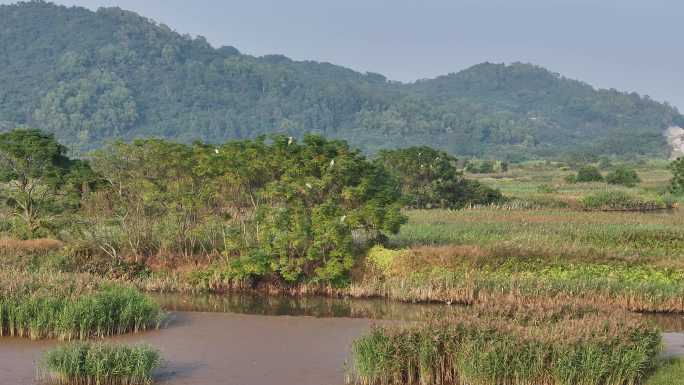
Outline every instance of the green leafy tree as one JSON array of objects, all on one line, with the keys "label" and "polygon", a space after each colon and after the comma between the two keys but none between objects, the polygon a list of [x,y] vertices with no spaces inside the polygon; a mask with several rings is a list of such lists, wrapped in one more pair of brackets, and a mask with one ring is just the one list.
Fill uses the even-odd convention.
[{"label": "green leafy tree", "polygon": [[588,182],[601,182],[605,180],[599,170],[595,166],[587,165],[582,167],[578,170],[577,174],[574,180],[579,183]]},{"label": "green leafy tree", "polygon": [[[26,228],[28,236],[33,237],[41,227],[48,227],[53,216],[61,211],[64,207],[62,188],[66,185],[80,184],[84,179],[86,164],[79,162],[75,163],[66,156],[66,148],[57,142],[51,134],[44,134],[38,130],[26,129],[18,129],[0,135],[0,180],[3,184],[1,192],[13,214],[22,221]],[[79,166],[73,169],[74,164]]]},{"label": "green leafy tree", "polygon": [[356,150],[351,150],[344,141],[330,141],[318,136],[306,136],[301,144],[280,135],[276,137],[264,155],[272,154],[274,167],[270,174],[276,177],[265,185],[261,199],[270,203],[257,209],[259,247],[271,260],[270,269],[287,281],[292,282],[308,277],[316,281],[339,283],[345,282],[354,263],[354,234],[360,234],[373,240],[383,239],[383,234],[398,232],[399,226],[407,220],[400,212],[400,191],[393,179],[380,167],[374,165]]},{"label": "green leafy tree", "polygon": [[613,171],[606,175],[605,180],[608,184],[621,185],[629,187],[634,187],[642,181],[635,170],[628,168],[624,166],[619,166]]},{"label": "green leafy tree", "polygon": [[[200,251],[210,255],[219,252],[227,259],[232,277],[256,279],[269,278],[292,282],[306,280],[334,283],[344,283],[354,263],[357,250],[355,237],[376,242],[397,231],[406,218],[400,213],[400,188],[383,168],[372,164],[357,150],[353,150],[343,141],[327,140],[319,136],[306,136],[301,143],[290,137],[276,136],[267,140],[264,136],[251,140],[229,142],[218,147],[197,142],[191,146],[158,139],[138,140],[131,143],[117,142],[92,154],[94,168],[107,180],[110,189],[91,204],[110,211],[109,223],[115,222],[122,231],[118,234],[92,234],[102,249],[112,256],[122,255],[122,250],[144,257],[155,255],[193,255]],[[87,232],[112,228],[95,217]]]},{"label": "green leafy tree", "polygon": [[403,195],[405,202],[409,207],[420,208],[459,208],[469,204],[489,204],[502,199],[500,192],[485,186],[476,181],[466,180],[457,168],[457,159],[442,151],[436,150],[426,146],[422,146],[396,150],[383,150],[378,154],[377,162],[387,169],[392,175],[400,181]]},{"label": "green leafy tree", "polygon": [[673,175],[670,188],[672,193],[679,194],[684,194],[684,157],[680,157],[673,161],[670,165],[670,169]]}]

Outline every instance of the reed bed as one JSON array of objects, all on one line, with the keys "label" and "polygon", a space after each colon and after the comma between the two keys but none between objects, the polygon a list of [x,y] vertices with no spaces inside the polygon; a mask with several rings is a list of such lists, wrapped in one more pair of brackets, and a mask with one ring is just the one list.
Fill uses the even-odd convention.
[{"label": "reed bed", "polygon": [[[433,255],[434,251],[418,249],[410,252],[398,251],[390,267],[384,270],[375,268],[370,268],[363,279],[352,284],[347,290],[347,294],[354,297],[381,297],[410,302],[441,302],[467,305],[486,302],[491,303],[501,300],[514,300],[521,303],[540,300],[550,303],[563,303],[571,299],[577,299],[601,307],[616,307],[632,311],[677,313],[684,312],[684,274],[676,270],[614,264],[593,264],[571,263],[550,265],[530,259],[526,260],[506,259],[477,259],[477,250],[472,250],[473,256],[469,256],[440,259]],[[427,253],[429,258],[421,257],[421,253]]]},{"label": "reed bed", "polygon": [[588,308],[574,308],[570,306],[547,307],[537,304],[533,307],[517,304],[507,306],[497,306],[493,310],[483,306],[471,316],[462,315],[455,319],[440,320],[406,327],[376,327],[367,335],[354,342],[352,349],[353,363],[348,383],[367,385],[465,385],[639,385],[657,365],[657,357],[661,349],[660,334],[657,329],[625,313],[615,312],[607,314]]},{"label": "reed bed", "polygon": [[42,383],[58,385],[147,385],[153,382],[152,372],[161,365],[161,360],[159,352],[148,345],[138,345],[132,346],[97,343],[72,343],[67,345],[58,347],[46,352],[39,367],[39,376]]},{"label": "reed bed", "polygon": [[596,258],[663,265],[684,268],[684,214],[677,211],[653,213],[613,212],[577,212],[557,210],[542,210],[538,211],[520,210],[505,211],[489,209],[458,211],[437,210],[431,211],[421,210],[407,211],[409,221],[398,234],[390,238],[390,244],[394,247],[409,247],[429,245],[461,245],[476,246],[495,252],[503,247],[519,251],[518,255],[524,255],[529,251],[542,252],[549,257],[574,258],[589,262]]},{"label": "reed bed", "polygon": [[155,328],[159,328],[165,318],[165,314],[157,303],[134,288],[117,284],[103,282],[86,275],[53,273],[49,274],[34,274],[23,272],[6,272],[0,274],[1,287],[0,292],[0,336],[12,336],[32,339],[55,338],[62,340],[81,340],[93,337],[102,337],[132,332],[136,333]]}]

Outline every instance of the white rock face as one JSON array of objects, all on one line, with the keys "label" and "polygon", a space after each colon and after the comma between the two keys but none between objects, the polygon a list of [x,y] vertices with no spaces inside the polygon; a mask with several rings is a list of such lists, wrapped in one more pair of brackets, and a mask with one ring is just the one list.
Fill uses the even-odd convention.
[{"label": "white rock face", "polygon": [[680,156],[684,155],[684,128],[675,126],[672,126],[666,131],[666,135],[670,144],[672,148],[671,154],[671,158],[676,158]]}]

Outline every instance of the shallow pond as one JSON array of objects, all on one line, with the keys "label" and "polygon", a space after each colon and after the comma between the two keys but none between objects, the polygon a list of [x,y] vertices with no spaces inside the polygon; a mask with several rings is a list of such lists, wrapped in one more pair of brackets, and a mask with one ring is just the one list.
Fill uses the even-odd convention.
[{"label": "shallow pond", "polygon": [[[128,343],[141,342],[148,343],[161,350],[166,363],[157,374],[159,384],[228,385],[343,385],[345,375],[345,365],[352,341],[368,330],[374,322],[411,321],[420,319],[428,315],[464,312],[467,308],[455,306],[407,304],[381,300],[357,300],[310,297],[301,298],[242,295],[219,296],[215,295],[198,296],[158,295],[156,297],[171,314],[169,326],[161,330],[115,338],[114,340]],[[55,345],[56,341],[32,342],[20,339],[0,338],[0,384],[22,385],[35,383],[36,372],[35,365],[44,350]],[[667,355],[684,354],[684,333],[666,333]],[[684,331],[684,316],[657,317],[650,316],[669,331]]]}]

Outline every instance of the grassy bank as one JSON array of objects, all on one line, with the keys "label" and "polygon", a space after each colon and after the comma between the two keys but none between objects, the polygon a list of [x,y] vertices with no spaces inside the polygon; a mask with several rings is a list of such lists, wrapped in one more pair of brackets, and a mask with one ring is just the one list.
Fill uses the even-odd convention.
[{"label": "grassy bank", "polygon": [[348,382],[367,385],[415,384],[540,385],[616,385],[641,383],[656,366],[656,358],[660,351],[660,336],[657,330],[623,313],[614,312],[609,315],[587,308],[562,306],[554,307],[513,305],[493,308],[481,306],[480,313],[473,316],[406,327],[377,327],[353,344],[353,369]]},{"label": "grassy bank", "polygon": [[90,337],[101,337],[132,332],[139,332],[160,326],[165,316],[158,304],[135,288],[105,282],[90,275],[51,273],[34,273],[6,270],[0,273],[0,335],[21,337],[33,339],[56,338],[63,340],[86,339]]},{"label": "grassy bank", "polygon": [[145,345],[132,346],[86,343],[75,343],[55,348],[45,353],[39,368],[40,377],[46,384],[65,385],[146,385],[152,383],[152,373],[161,363],[159,351]]},{"label": "grassy bank", "polygon": [[[371,267],[362,278],[348,289],[348,294],[357,297],[380,296],[404,301],[470,304],[482,302],[495,302],[502,299],[513,299],[519,302],[543,300],[549,303],[563,303],[570,299],[582,301],[603,307],[618,307],[633,311],[664,312],[684,312],[684,275],[680,270],[669,268],[659,268],[646,265],[633,265],[617,262],[598,263],[565,261],[559,259],[547,260],[531,256],[523,258],[495,257],[472,248],[452,247],[426,247],[395,251],[378,248],[371,250]],[[383,258],[383,263],[374,262]],[[384,256],[375,257],[376,253]]]}]

